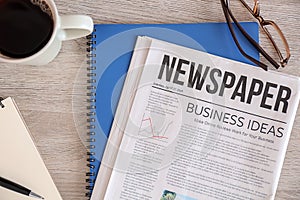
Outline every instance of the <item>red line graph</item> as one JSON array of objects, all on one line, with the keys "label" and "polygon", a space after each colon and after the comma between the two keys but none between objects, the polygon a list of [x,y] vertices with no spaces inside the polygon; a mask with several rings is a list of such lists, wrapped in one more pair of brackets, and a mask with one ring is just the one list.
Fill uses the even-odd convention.
[{"label": "red line graph", "polygon": [[147,123],[148,121],[148,126],[145,127],[150,127],[151,137],[154,138],[162,139],[166,139],[169,138],[165,136],[166,131],[168,128],[170,124],[168,126],[162,135],[158,135],[160,134],[158,133],[154,130],[153,122],[151,118],[152,117],[149,117],[145,118],[145,112],[143,115],[143,119],[141,121],[140,128],[139,126],[139,131],[143,131],[142,126],[143,128],[144,123]]}]

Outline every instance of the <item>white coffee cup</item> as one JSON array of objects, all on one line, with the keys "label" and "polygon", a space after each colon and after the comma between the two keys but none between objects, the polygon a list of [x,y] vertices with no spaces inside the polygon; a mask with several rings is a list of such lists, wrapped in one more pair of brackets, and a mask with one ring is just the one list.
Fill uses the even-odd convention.
[{"label": "white coffee cup", "polygon": [[27,57],[23,58],[14,58],[6,56],[0,53],[0,62],[14,63],[17,64],[40,65],[48,64],[50,62],[56,57],[59,52],[61,48],[62,41],[75,39],[78,38],[83,37],[90,34],[93,30],[93,20],[89,16],[83,15],[71,15],[59,16],[57,8],[53,0],[42,0],[47,4],[51,11],[54,25],[53,30],[51,37],[45,46],[37,52]]}]

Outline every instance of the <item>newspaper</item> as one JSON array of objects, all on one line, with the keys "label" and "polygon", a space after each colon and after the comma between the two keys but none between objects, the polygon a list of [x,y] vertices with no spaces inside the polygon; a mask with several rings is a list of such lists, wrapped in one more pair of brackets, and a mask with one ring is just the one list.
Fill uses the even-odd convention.
[{"label": "newspaper", "polygon": [[92,200],[108,199],[136,200],[208,199],[263,200],[274,199],[299,100],[300,78],[271,71],[265,71],[259,68],[231,60],[146,37],[138,37],[135,50],[111,132],[109,141],[95,185]]}]

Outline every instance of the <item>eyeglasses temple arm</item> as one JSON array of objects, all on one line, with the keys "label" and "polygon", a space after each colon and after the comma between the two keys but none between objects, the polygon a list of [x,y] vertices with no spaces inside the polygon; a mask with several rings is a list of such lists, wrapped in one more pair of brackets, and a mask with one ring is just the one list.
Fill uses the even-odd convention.
[{"label": "eyeglasses temple arm", "polygon": [[232,24],[231,23],[231,18],[241,32],[253,46],[254,47],[277,69],[280,67],[275,60],[270,57],[261,47],[241,26],[237,21],[233,15],[228,7],[227,5],[226,7],[224,0],[221,0],[221,2],[224,14],[231,33],[236,44],[241,53],[247,58],[259,66],[263,68],[267,68],[267,65],[258,61],[247,54],[245,53],[239,44],[236,36],[233,30]]}]

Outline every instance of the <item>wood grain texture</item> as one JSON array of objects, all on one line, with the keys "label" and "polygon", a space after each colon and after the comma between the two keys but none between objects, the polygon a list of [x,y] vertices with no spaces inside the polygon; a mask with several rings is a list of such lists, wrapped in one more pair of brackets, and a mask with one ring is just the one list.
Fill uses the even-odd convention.
[{"label": "wood grain texture", "polygon": [[[85,123],[84,113],[86,104],[84,100],[86,94],[85,87],[86,81],[84,69],[86,68],[86,53],[85,38],[64,42],[60,53],[53,62],[44,66],[31,66],[0,63],[0,96],[9,96],[14,97],[36,142],[38,148],[64,200],[80,200],[84,199],[85,190],[86,152],[83,142],[83,138]],[[188,0],[182,1],[168,0],[118,0],[114,1],[102,0],[55,0],[61,15],[70,14],[86,14],[92,16],[95,23],[186,23],[209,22],[223,22],[224,18],[219,0]],[[287,67],[279,70],[285,73],[300,76],[300,13],[300,0],[262,0],[261,5],[261,13],[267,19],[272,19],[277,22],[284,32],[290,45],[292,56]],[[298,109],[283,168],[276,196],[276,200],[286,199],[291,200],[300,200],[300,110]],[[231,0],[232,4],[235,8],[236,14],[242,20],[251,20],[250,16],[236,4],[236,0]],[[268,42],[262,38],[261,43],[270,49]]]}]

